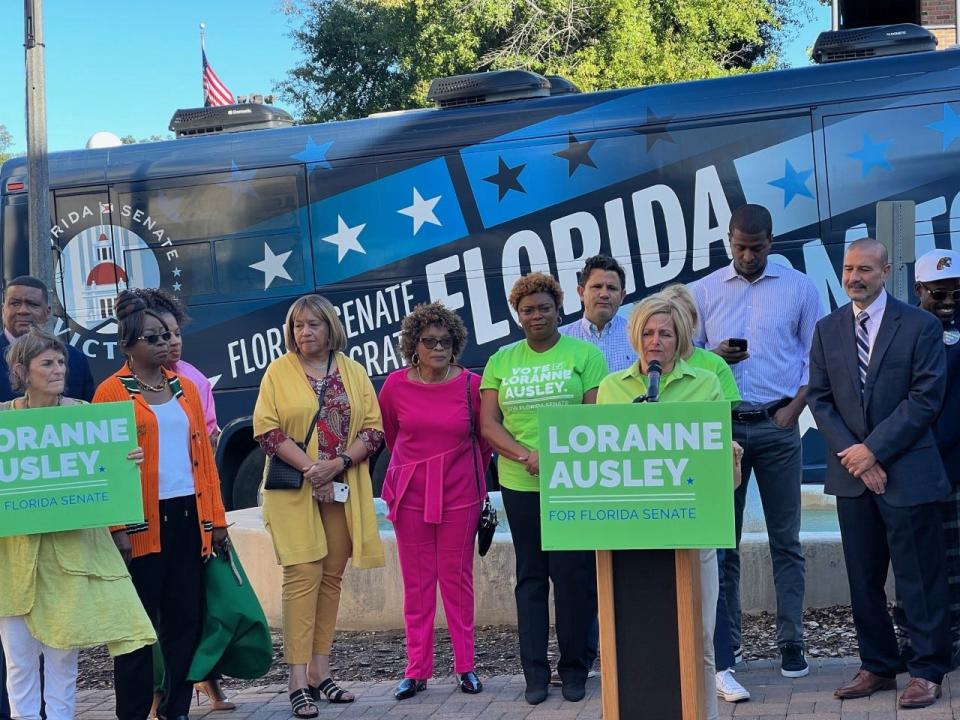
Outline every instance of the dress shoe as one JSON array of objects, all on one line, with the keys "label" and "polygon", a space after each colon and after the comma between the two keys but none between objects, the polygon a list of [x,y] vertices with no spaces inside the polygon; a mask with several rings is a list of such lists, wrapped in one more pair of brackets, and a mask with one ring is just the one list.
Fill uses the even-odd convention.
[{"label": "dress shoe", "polygon": [[878,691],[896,689],[896,679],[882,677],[862,668],[850,682],[834,690],[834,696],[839,699],[850,699],[867,697]]},{"label": "dress shoe", "polygon": [[922,678],[912,677],[900,697],[898,703],[900,708],[910,709],[913,708],[922,708],[932,705],[941,695],[941,686],[928,680]]},{"label": "dress shoe", "polygon": [[527,686],[524,695],[526,702],[531,705],[537,705],[545,701],[548,694],[547,686]]},{"label": "dress shoe", "polygon": [[561,692],[565,700],[572,702],[580,702],[585,696],[585,687],[583,683],[575,683],[568,681],[562,683]]},{"label": "dress shoe", "polygon": [[460,675],[460,682],[459,686],[461,691],[468,694],[478,694],[482,691],[483,686],[476,674],[472,671],[469,671]]},{"label": "dress shoe", "polygon": [[404,678],[398,685],[394,694],[395,699],[400,700],[408,699],[425,690],[427,686],[427,681],[413,678]]}]

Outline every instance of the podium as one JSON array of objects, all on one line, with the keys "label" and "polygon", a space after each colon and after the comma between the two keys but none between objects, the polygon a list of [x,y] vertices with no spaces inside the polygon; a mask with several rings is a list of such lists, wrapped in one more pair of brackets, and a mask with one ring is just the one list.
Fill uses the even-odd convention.
[{"label": "podium", "polygon": [[540,409],[540,437],[541,533],[544,550],[596,550],[603,720],[703,720],[706,709],[699,550],[734,546],[732,445],[729,402],[689,403],[569,406]]},{"label": "podium", "polygon": [[703,720],[705,713],[701,600],[700,595],[700,559],[698,550],[598,550],[597,555],[598,611],[600,631],[602,710],[604,720]]}]

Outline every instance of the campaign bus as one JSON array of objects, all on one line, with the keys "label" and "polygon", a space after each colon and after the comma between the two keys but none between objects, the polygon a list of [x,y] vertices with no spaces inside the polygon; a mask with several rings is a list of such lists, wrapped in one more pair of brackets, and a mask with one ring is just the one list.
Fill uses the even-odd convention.
[{"label": "campaign bus", "polygon": [[[184,357],[211,378],[223,433],[217,455],[227,507],[255,505],[264,459],[252,435],[252,411],[265,366],[284,352],[283,321],[288,305],[305,293],[320,292],[334,303],[348,335],[350,356],[362,363],[376,383],[402,365],[396,347],[401,320],[416,303],[439,300],[461,314],[471,335],[461,362],[479,370],[493,351],[523,337],[506,299],[515,280],[532,269],[554,274],[564,287],[563,322],[578,319],[582,310],[575,288],[584,258],[601,252],[614,256],[626,267],[626,311],[632,302],[668,283],[693,281],[731,261],[726,230],[732,209],[746,202],[763,204],[773,215],[775,239],[772,260],[802,270],[813,280],[827,309],[848,302],[838,277],[845,243],[874,232],[876,202],[891,199],[916,201],[917,255],[936,246],[960,248],[960,51],[946,49],[650,87],[587,93],[519,71],[471,76],[435,86],[441,107],[332,123],[229,131],[228,108],[207,109],[206,128],[163,142],[50,154],[50,240],[56,249],[55,292],[64,312],[55,321],[55,333],[87,355],[98,380],[120,366],[112,304],[124,287],[163,287],[183,299],[193,320],[184,328]],[[27,166],[23,158],[6,161],[0,170],[0,258],[5,281],[28,271]],[[806,478],[816,481],[823,445],[812,430],[805,435]]]}]

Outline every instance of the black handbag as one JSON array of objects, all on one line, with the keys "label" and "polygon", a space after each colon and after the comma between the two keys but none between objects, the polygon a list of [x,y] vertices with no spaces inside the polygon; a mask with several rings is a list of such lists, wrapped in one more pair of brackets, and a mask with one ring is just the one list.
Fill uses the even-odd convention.
[{"label": "black handbag", "polygon": [[[498,523],[497,512],[487,496],[484,500],[481,508],[481,512],[478,524],[477,541],[478,552],[481,557],[485,556],[491,546],[494,534]],[[475,476],[478,492],[478,499],[483,496],[479,469],[477,463],[477,443],[470,383],[470,373],[466,372],[466,391],[467,405],[470,425],[471,445]]]},{"label": "black handbag", "polygon": [[[291,465],[275,454],[269,461],[269,465],[263,490],[299,490],[302,486],[304,477],[302,470]],[[297,446],[305,451],[321,413],[321,409],[318,409],[311,422],[307,434],[303,443],[294,441]]]},{"label": "black handbag", "polygon": [[[303,483],[303,472],[285,461],[275,454],[269,461],[269,466],[263,488],[265,490],[299,490]],[[316,426],[318,420],[322,413],[327,389],[328,377],[324,377],[321,383],[321,389],[318,395],[318,409],[311,422],[303,443],[293,441],[302,450],[306,450]],[[333,354],[328,355],[327,372],[328,376],[332,364]]]}]

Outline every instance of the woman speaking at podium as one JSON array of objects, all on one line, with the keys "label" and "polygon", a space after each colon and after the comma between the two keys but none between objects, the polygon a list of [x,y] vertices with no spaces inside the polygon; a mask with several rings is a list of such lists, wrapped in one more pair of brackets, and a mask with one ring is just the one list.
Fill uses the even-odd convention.
[{"label": "woman speaking at podium", "polygon": [[[662,296],[652,294],[634,307],[628,322],[628,337],[639,358],[630,368],[610,374],[600,384],[597,396],[597,404],[617,404],[630,403],[643,396],[661,402],[704,402],[725,400],[718,377],[710,371],[694,367],[682,359],[691,352],[693,329],[690,317],[679,305]],[[715,549],[700,550],[704,662],[704,686],[707,705],[707,720],[715,720],[718,713],[715,682],[713,641],[719,586]]]}]

